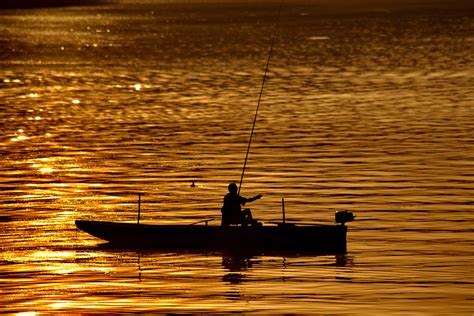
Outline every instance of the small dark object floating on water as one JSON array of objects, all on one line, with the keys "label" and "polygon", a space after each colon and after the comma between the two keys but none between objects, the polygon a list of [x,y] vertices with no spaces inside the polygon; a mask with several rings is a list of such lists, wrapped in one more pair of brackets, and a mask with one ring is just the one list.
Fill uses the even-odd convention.
[{"label": "small dark object floating on water", "polygon": [[347,211],[336,212],[336,225],[304,225],[300,226],[289,223],[281,223],[277,225],[254,227],[245,227],[239,226],[223,227],[215,225],[208,225],[208,220],[200,221],[206,225],[159,225],[82,220],[76,220],[76,226],[83,231],[108,242],[115,246],[122,247],[160,249],[212,250],[233,250],[246,251],[250,250],[273,251],[304,251],[345,254],[347,227],[343,224],[354,219],[354,215]]}]

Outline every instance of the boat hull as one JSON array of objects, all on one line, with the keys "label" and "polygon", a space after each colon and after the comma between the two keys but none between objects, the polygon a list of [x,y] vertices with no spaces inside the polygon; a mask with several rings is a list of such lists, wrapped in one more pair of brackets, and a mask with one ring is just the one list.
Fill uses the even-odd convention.
[{"label": "boat hull", "polygon": [[192,250],[203,249],[230,250],[266,250],[289,251],[310,251],[332,253],[346,253],[346,241],[347,227],[343,225],[327,225],[299,226],[289,225],[254,227],[230,227],[195,225],[157,225],[126,223],[80,220],[76,220],[76,227],[93,236],[109,242],[115,246],[141,248],[170,249],[188,249]]}]

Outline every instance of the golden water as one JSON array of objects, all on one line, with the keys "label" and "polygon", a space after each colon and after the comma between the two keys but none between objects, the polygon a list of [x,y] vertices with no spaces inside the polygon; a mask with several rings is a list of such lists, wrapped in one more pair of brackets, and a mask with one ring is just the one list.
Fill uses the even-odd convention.
[{"label": "golden water", "polygon": [[276,3],[173,3],[129,0],[110,5],[0,11],[0,144],[0,202],[0,312],[217,312],[238,311],[381,314],[385,313],[470,314],[474,311],[473,297],[474,95],[474,16],[472,9],[433,9],[425,3],[420,7],[358,6],[347,9],[301,2],[285,4],[242,190],[244,197],[262,193],[265,197],[252,205],[253,215],[266,222],[280,219],[281,198],[285,197],[287,219],[308,222],[332,222],[335,210],[348,209],[358,216],[349,227],[347,256],[257,255],[245,258],[223,253],[129,251],[98,248],[100,241],[74,229],[74,219],[136,221],[137,193],[142,193],[142,223],[191,223],[209,216],[219,220],[221,201],[229,181],[239,181],[277,9]]}]

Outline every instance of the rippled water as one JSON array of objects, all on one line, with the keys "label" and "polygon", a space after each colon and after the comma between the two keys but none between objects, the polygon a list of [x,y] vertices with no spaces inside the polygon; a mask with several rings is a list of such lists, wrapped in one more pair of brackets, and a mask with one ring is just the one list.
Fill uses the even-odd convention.
[{"label": "rippled water", "polygon": [[255,216],[266,222],[279,219],[281,198],[285,197],[287,218],[307,222],[332,222],[335,210],[347,209],[356,213],[358,219],[349,226],[347,256],[257,255],[244,257],[223,253],[130,251],[99,248],[100,241],[74,229],[74,219],[136,221],[137,193],[143,193],[141,221],[151,223],[192,223],[204,217],[219,218],[221,201],[229,181],[239,181],[278,6],[278,2],[205,2],[125,1],[99,6],[0,10],[0,140],[1,144],[0,213],[0,311],[9,312],[157,312],[228,312],[387,313],[470,314],[474,312],[473,293],[474,100],[474,13],[472,6],[459,1],[446,5],[401,1],[399,5],[353,5],[341,9],[337,4],[305,2],[284,3],[270,74],[263,96],[243,187],[242,195],[265,194],[252,208]]}]

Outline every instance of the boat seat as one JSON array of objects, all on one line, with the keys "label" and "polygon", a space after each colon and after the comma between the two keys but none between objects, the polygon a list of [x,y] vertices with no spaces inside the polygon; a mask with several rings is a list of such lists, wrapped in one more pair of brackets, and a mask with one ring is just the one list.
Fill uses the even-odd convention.
[{"label": "boat seat", "polygon": [[225,216],[223,212],[221,223],[221,227],[240,226],[244,227],[251,226],[262,226],[262,224],[257,222],[256,220],[251,217],[251,213],[249,209],[245,209],[239,214],[225,214]]},{"label": "boat seat", "polygon": [[234,212],[225,212],[224,209],[221,209],[222,216],[221,221],[221,226],[225,227],[232,226],[246,226],[255,224],[256,222],[252,217],[250,209],[245,209],[241,211],[236,213]]},{"label": "boat seat", "polygon": [[228,226],[242,226],[243,222],[241,220],[237,220],[225,219],[223,215],[223,217],[221,222],[221,226],[227,227]]}]

